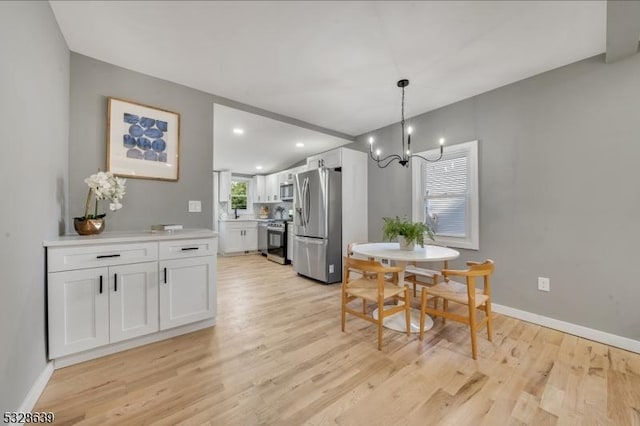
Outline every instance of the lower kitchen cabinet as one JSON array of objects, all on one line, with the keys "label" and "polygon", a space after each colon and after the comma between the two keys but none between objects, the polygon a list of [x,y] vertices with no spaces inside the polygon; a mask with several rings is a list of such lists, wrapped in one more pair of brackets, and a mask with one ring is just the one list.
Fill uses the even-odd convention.
[{"label": "lower kitchen cabinet", "polygon": [[[128,236],[103,234],[90,239],[81,237],[63,237],[59,240],[44,242],[47,248],[48,358],[66,365],[213,325],[216,311],[216,262],[217,240],[214,233],[207,230],[185,231],[168,234],[133,233]],[[138,241],[131,236],[140,236]]]},{"label": "lower kitchen cabinet", "polygon": [[258,250],[258,232],[257,221],[253,220],[248,220],[230,221],[220,221],[220,249],[223,254],[254,252]]},{"label": "lower kitchen cabinet", "polygon": [[214,282],[216,264],[209,256],[169,260],[159,262],[162,276],[160,287],[160,329],[162,330],[213,317],[215,313],[215,293]]}]

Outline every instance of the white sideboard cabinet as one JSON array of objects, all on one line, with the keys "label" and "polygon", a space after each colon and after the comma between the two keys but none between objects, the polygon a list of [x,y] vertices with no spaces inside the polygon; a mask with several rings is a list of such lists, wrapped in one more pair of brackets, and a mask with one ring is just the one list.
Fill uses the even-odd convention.
[{"label": "white sideboard cabinet", "polygon": [[48,347],[49,359],[54,360],[56,368],[214,325],[216,309],[216,268],[217,234],[208,230],[184,230],[171,233],[107,233],[90,237],[68,236],[45,242],[47,253]]}]

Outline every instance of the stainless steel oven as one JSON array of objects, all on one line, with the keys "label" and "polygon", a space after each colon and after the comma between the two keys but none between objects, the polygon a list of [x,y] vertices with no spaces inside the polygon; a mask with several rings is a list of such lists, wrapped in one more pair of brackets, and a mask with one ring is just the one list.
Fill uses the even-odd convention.
[{"label": "stainless steel oven", "polygon": [[267,230],[267,259],[281,264],[285,264],[289,263],[287,259],[287,243],[286,222],[275,222],[268,225]]}]

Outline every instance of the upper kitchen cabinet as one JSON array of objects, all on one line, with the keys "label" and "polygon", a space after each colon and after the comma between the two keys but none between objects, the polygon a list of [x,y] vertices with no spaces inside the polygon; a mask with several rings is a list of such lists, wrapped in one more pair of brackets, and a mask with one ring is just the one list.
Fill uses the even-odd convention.
[{"label": "upper kitchen cabinet", "polygon": [[322,153],[307,158],[307,169],[323,167],[332,168],[340,167],[342,164],[342,147]]},{"label": "upper kitchen cabinet", "polygon": [[279,179],[278,181],[279,174],[277,173],[266,176],[265,182],[266,202],[271,203],[279,202],[280,198],[279,194],[280,190]]},{"label": "upper kitchen cabinet", "polygon": [[230,202],[231,198],[231,171],[219,171],[219,202]]},{"label": "upper kitchen cabinet", "polygon": [[266,193],[265,180],[265,176],[261,175],[256,175],[252,178],[253,194],[253,203],[266,203]]}]

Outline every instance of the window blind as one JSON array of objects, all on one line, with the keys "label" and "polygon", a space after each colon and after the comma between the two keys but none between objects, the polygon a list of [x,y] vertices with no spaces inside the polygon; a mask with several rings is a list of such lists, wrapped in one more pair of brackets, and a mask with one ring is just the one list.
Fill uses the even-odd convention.
[{"label": "window blind", "polygon": [[467,151],[460,151],[443,155],[443,160],[433,163],[423,163],[423,179],[425,191],[424,198],[425,220],[434,230],[436,235],[455,237],[467,237],[469,230],[469,193],[470,189],[469,174],[469,156]]}]

